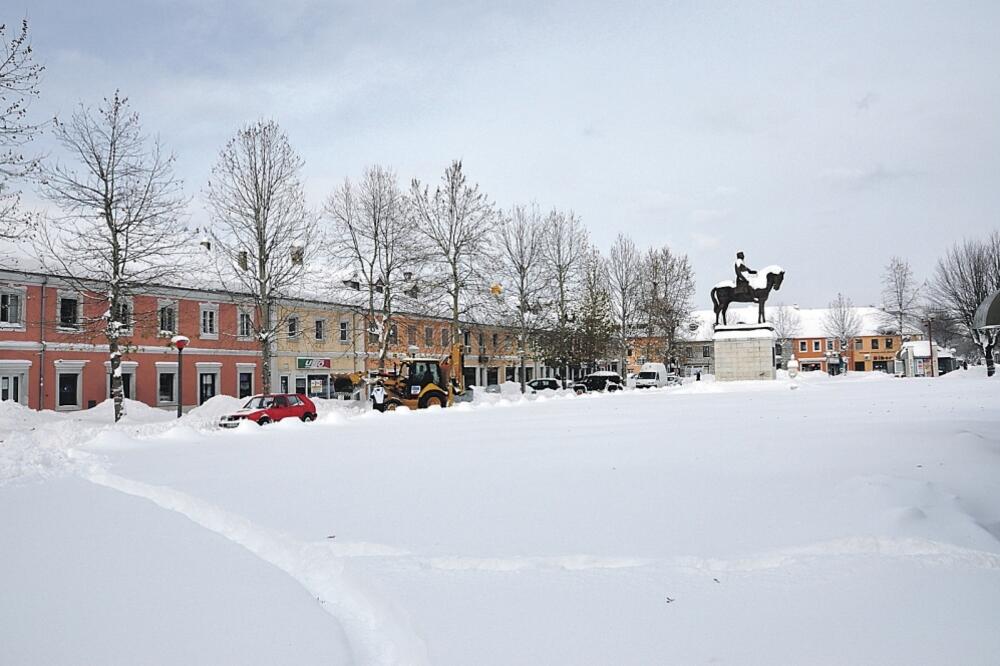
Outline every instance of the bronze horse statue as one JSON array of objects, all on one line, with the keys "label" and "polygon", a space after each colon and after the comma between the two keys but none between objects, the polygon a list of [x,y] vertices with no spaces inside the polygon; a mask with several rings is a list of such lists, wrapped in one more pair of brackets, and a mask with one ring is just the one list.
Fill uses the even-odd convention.
[{"label": "bronze horse statue", "polygon": [[716,319],[715,326],[719,323],[719,314],[722,314],[723,324],[727,324],[726,313],[731,302],[757,302],[759,306],[758,324],[765,323],[765,303],[771,290],[779,290],[784,276],[784,271],[775,267],[770,267],[764,271],[766,280],[765,287],[755,287],[750,284],[748,290],[737,293],[736,286],[734,282],[721,283],[712,289],[711,294]]}]

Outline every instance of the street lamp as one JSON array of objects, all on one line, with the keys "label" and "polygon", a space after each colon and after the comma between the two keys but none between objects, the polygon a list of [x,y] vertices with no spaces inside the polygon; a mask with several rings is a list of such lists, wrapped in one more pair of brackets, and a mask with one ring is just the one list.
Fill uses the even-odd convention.
[{"label": "street lamp", "polygon": [[935,361],[935,348],[933,340],[933,328],[934,316],[930,314],[927,319],[928,330],[929,353],[931,368],[931,377],[937,377],[937,365]]},{"label": "street lamp", "polygon": [[187,336],[179,335],[174,335],[171,339],[171,345],[177,349],[177,416],[179,419],[182,415],[182,390],[183,386],[182,379],[182,353],[184,349],[190,341]]}]

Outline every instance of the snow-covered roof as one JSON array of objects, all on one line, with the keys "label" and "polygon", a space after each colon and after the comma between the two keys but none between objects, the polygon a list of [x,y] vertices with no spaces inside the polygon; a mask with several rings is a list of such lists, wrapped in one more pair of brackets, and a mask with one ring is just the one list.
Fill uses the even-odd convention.
[{"label": "snow-covered roof", "polygon": [[[930,355],[930,345],[929,341],[924,340],[922,341],[911,341],[903,343],[900,353],[902,354],[908,351],[912,351],[913,356],[918,358],[922,357],[927,359]],[[951,349],[945,349],[935,344],[935,356],[938,358],[952,358],[953,354]]]},{"label": "snow-covered roof", "polygon": [[[799,320],[799,329],[796,338],[824,338],[829,337],[824,321],[830,311],[828,308],[797,308],[793,306],[786,306],[793,309]],[[713,338],[715,317],[714,310],[695,310],[688,324],[682,328],[681,335],[684,339],[692,341],[707,341]],[[854,309],[861,322],[859,336],[875,336],[883,334],[891,318],[880,308],[865,306],[859,306]],[[756,324],[758,316],[758,306],[754,304],[733,306],[728,309],[726,321],[730,324]],[[765,310],[765,319],[772,324],[779,305],[766,305]],[[913,329],[913,333],[920,332]]]}]

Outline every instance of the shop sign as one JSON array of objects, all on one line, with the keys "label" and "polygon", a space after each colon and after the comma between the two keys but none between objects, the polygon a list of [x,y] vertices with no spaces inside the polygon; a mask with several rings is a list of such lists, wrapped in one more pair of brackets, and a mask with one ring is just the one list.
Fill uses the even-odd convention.
[{"label": "shop sign", "polygon": [[297,368],[303,370],[332,369],[331,358],[297,357]]},{"label": "shop sign", "polygon": [[324,391],[324,384],[323,380],[319,379],[311,379],[310,382],[310,395],[322,394]]}]

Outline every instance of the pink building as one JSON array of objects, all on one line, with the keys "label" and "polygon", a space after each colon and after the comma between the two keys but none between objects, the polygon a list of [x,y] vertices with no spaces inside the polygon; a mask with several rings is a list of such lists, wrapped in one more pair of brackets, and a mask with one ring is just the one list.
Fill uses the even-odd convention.
[{"label": "pink building", "polygon": [[[260,353],[252,334],[253,311],[244,309],[226,292],[151,286],[146,292],[131,299],[123,316],[131,326],[121,341],[128,345],[121,362],[125,396],[158,407],[175,409],[179,398],[186,409],[217,395],[249,396],[260,388]],[[102,295],[80,289],[61,277],[38,273],[1,270],[0,275],[0,400],[10,400],[35,408],[67,411],[90,408],[110,397],[110,366],[107,342],[103,337],[101,316],[108,306]],[[169,345],[172,334],[184,334],[191,342],[182,355],[182,386],[178,382],[178,353]]]}]

